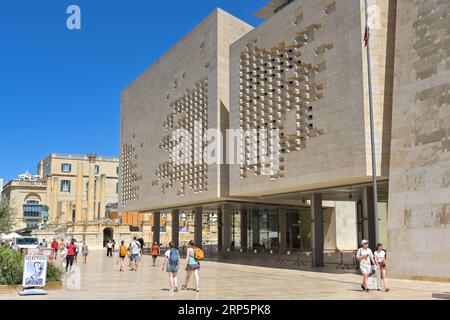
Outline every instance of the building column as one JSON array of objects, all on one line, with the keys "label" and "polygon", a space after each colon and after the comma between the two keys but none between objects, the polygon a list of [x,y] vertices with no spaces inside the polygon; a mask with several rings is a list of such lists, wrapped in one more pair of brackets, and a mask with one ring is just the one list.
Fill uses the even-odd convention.
[{"label": "building column", "polygon": [[45,203],[48,207],[48,216],[49,214],[48,220],[49,223],[51,221],[50,218],[51,217],[53,216],[52,211],[52,186],[53,188],[52,182],[52,178],[49,176],[47,176],[46,183],[46,201]]},{"label": "building column", "polygon": [[324,244],[323,219],[322,195],[318,193],[313,193],[311,197],[311,241],[313,264],[315,266],[323,266],[324,264],[323,256]]},{"label": "building column", "polygon": [[220,253],[221,252],[223,247],[222,242],[222,233],[223,235],[222,228],[222,209],[223,208],[219,207],[217,209],[217,228],[218,226],[217,233],[217,238],[218,244],[217,249]]},{"label": "building column", "polygon": [[100,177],[100,192],[99,211],[99,215],[100,219],[106,218],[105,208],[106,204],[105,202],[107,201],[105,199],[106,195],[106,175],[104,174],[103,173]]},{"label": "building column", "polygon": [[99,215],[100,209],[100,201],[101,185],[100,178],[98,175],[95,179],[95,197],[94,204],[95,202],[94,209],[94,220],[96,220],[100,219],[100,213]]},{"label": "building column", "polygon": [[247,210],[241,209],[241,250],[242,248],[245,252],[248,248],[248,237],[247,233],[248,225],[248,217]]},{"label": "building column", "polygon": [[201,207],[195,207],[194,210],[194,241],[196,246],[200,248],[202,248],[202,237],[203,221],[202,216],[203,218],[203,212]]},{"label": "building column", "polygon": [[280,247],[279,248],[282,253],[286,250],[286,233],[287,225],[286,221],[287,217],[286,209],[281,208],[278,210],[279,238],[279,243]]},{"label": "building column", "polygon": [[94,199],[95,185],[95,164],[96,156],[94,155],[89,155],[89,172],[88,193],[88,206],[87,217],[87,221],[94,221],[95,219],[95,203]]},{"label": "building column", "polygon": [[251,210],[250,213],[252,215],[251,219],[251,223],[252,241],[252,247],[253,249],[253,244],[258,243],[258,245],[260,241],[259,236],[260,235],[259,231],[259,209],[254,209],[256,210]]},{"label": "building column", "polygon": [[336,235],[336,246],[338,250],[353,250],[358,247],[357,222],[357,209],[356,202],[350,201],[337,201],[335,205],[335,213]]},{"label": "building column", "polygon": [[83,220],[82,208],[83,196],[83,163],[79,162],[77,165],[77,169],[76,188],[76,196],[75,207],[76,207],[75,211],[76,211],[75,215],[76,217],[74,221],[79,222]]},{"label": "building column", "polygon": [[222,250],[227,252],[229,248],[230,250],[231,242],[231,207],[227,205],[223,205],[222,208]]},{"label": "building column", "polygon": [[376,245],[378,241],[378,235],[376,229],[376,225],[378,222],[375,217],[374,204],[373,191],[373,187],[365,187],[363,190],[362,202],[363,224],[363,238],[369,240],[369,247],[373,250],[375,250]]},{"label": "building column", "polygon": [[38,168],[38,174],[40,178],[43,178],[43,161],[39,161]]},{"label": "building column", "polygon": [[57,222],[58,208],[58,198],[59,182],[59,178],[55,177],[53,179],[53,190],[52,197],[53,195],[52,204],[51,216],[49,217],[49,221],[55,223]]},{"label": "building column", "polygon": [[153,242],[155,242],[156,241],[159,245],[160,243],[160,213],[159,211],[155,211],[154,213],[153,211],[153,225],[152,229],[153,233]]},{"label": "building column", "polygon": [[173,209],[171,214],[172,222],[172,242],[176,245],[174,246],[178,248],[179,244],[179,209]]}]

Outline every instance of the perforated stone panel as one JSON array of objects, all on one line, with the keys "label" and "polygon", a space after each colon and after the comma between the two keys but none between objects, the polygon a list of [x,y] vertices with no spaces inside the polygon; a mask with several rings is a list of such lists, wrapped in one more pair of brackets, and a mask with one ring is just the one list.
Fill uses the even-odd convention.
[{"label": "perforated stone panel", "polygon": [[136,171],[137,167],[137,155],[135,151],[135,147],[129,144],[122,145],[121,156],[122,169],[121,180],[122,185],[121,200],[121,205],[125,205],[130,202],[139,199],[139,181],[142,180],[142,175],[138,175]]},{"label": "perforated stone panel", "polygon": [[[314,38],[314,30],[320,28],[320,25],[312,25],[298,33],[293,40],[293,44],[287,48],[283,45],[275,48],[265,49],[259,48],[255,42],[247,44],[246,49],[240,54],[240,128],[246,131],[254,129],[264,129],[269,130],[278,129],[280,133],[279,142],[279,148],[274,148],[273,144],[278,142],[277,140],[258,136],[256,148],[253,140],[242,136],[241,158],[246,161],[241,167],[240,174],[241,178],[246,178],[250,170],[256,175],[269,173],[272,179],[284,177],[284,154],[305,148],[307,139],[314,137],[322,131],[315,128],[313,121],[313,101],[323,98],[323,86],[316,86],[315,79],[316,73],[320,72],[320,67],[303,61],[300,48],[308,43],[308,39]],[[270,156],[273,150],[280,150],[276,168],[270,163],[261,160]],[[316,55],[321,55],[325,50],[333,48],[332,44],[319,46],[316,50]],[[295,121],[295,132],[286,131],[287,121]],[[267,155],[259,150],[268,150]],[[259,159],[256,163],[250,159]],[[296,117],[288,120],[287,116]],[[268,173],[264,168],[271,168]],[[267,149],[262,145],[268,143]]]},{"label": "perforated stone panel", "polygon": [[[208,85],[207,78],[197,82],[193,89],[188,89],[184,95],[170,104],[169,112],[165,122],[161,125],[166,129],[167,133],[163,138],[159,148],[168,154],[167,161],[160,163],[155,171],[156,179],[152,181],[152,186],[159,186],[163,195],[168,188],[173,188],[175,182],[179,182],[179,186],[177,192],[177,196],[184,196],[186,188],[190,188],[197,192],[202,192],[207,190],[207,178],[208,168],[205,157],[206,145],[206,136],[208,113]],[[177,159],[173,159],[173,151],[179,145],[181,150],[189,150],[187,157],[188,163],[178,163]],[[187,139],[181,135],[175,130],[183,129],[188,131],[193,138]]]}]

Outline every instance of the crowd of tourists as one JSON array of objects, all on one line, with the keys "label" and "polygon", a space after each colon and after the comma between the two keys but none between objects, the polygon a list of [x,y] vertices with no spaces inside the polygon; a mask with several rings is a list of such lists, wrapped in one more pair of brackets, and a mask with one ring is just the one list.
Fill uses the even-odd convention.
[{"label": "crowd of tourists", "polygon": [[[376,274],[376,280],[377,290],[381,290],[383,281],[385,293],[390,291],[387,282],[386,252],[383,248],[382,244],[378,243],[374,252],[369,247],[369,242],[362,239],[361,246],[356,253],[356,259],[358,263],[358,268],[362,276],[361,289],[369,293],[368,282],[369,277],[374,273]],[[86,264],[89,252],[88,245],[84,241],[80,243],[74,239],[70,241],[53,239],[50,246],[53,250],[53,261],[61,260],[63,268],[67,271],[71,270],[74,262],[76,263],[80,252],[82,257],[83,264]],[[144,243],[142,238],[138,239],[134,237],[132,242],[126,246],[124,240],[121,241],[118,249],[118,263],[120,267],[119,271],[125,271],[127,263],[130,271],[137,271],[141,263],[141,258],[143,253]],[[196,247],[194,241],[189,241],[184,262],[184,268],[186,272],[185,280],[180,289],[185,291],[193,274],[196,286],[195,290],[199,293],[200,276],[199,278],[200,261],[204,259],[204,253],[200,248]],[[166,271],[169,278],[170,292],[176,292],[179,290],[178,285],[178,275],[180,264],[180,253],[174,242],[169,242],[169,248],[165,251],[162,269]],[[151,246],[150,251],[152,258],[152,266],[156,266],[156,261],[162,251],[159,245],[156,241]],[[112,257],[115,251],[116,244],[115,240],[110,240],[105,243],[107,257]],[[44,240],[40,247],[47,247],[48,243]]]},{"label": "crowd of tourists", "polygon": [[[84,242],[79,242],[75,239],[71,239],[70,241],[66,241],[62,238],[59,242],[57,239],[53,239],[49,247],[53,249],[52,258],[55,262],[60,260],[63,267],[67,271],[65,272],[72,270],[73,262],[77,263],[79,254],[81,252],[84,264],[87,263],[87,258],[89,250],[87,244]],[[48,243],[45,240],[41,243],[41,247],[47,247]]]}]

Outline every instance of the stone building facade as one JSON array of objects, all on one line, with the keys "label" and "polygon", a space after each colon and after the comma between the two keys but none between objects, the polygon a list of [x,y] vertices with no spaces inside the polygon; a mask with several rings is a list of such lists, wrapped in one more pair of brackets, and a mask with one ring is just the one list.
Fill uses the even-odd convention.
[{"label": "stone building facade", "polygon": [[[449,102],[449,37],[450,1],[368,0],[370,45],[378,203],[374,203],[372,184],[372,166],[367,57],[365,45],[365,3],[358,0],[273,0],[256,14],[267,20],[254,28],[220,10],[215,11],[170,51],[122,92],[121,127],[121,208],[126,211],[151,212],[156,222],[153,228],[153,239],[160,239],[159,216],[170,214],[172,241],[179,242],[179,216],[188,212],[194,214],[194,236],[197,243],[202,243],[203,216],[213,213],[218,217],[217,241],[219,250],[276,251],[283,254],[296,250],[311,253],[313,265],[320,266],[328,261],[324,252],[353,250],[367,237],[373,249],[378,241],[383,242],[388,251],[390,274],[397,277],[449,280],[450,256],[442,253],[447,248],[450,205],[448,176]],[[211,144],[220,163],[198,162],[183,166],[175,162],[179,157],[208,160]],[[213,139],[205,133],[207,129],[219,129],[224,139]],[[174,131],[179,128],[187,130],[194,138],[185,140]],[[238,140],[237,146],[229,143]]]}]

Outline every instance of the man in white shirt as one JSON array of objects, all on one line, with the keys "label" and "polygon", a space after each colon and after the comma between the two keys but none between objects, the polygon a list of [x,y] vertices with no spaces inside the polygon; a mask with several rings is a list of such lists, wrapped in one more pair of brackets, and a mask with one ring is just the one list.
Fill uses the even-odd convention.
[{"label": "man in white shirt", "polygon": [[358,249],[356,256],[356,258],[359,262],[359,268],[361,272],[363,277],[363,281],[361,285],[361,287],[364,291],[369,292],[368,285],[368,278],[372,270],[371,260],[374,265],[375,265],[374,256],[371,249],[369,247],[369,242],[366,240],[362,240],[362,247]]},{"label": "man in white shirt", "polygon": [[135,238],[134,236],[133,241],[131,244],[131,253],[132,267],[130,271],[137,271],[139,257],[141,248],[140,247],[140,243],[138,242],[136,236]]}]

